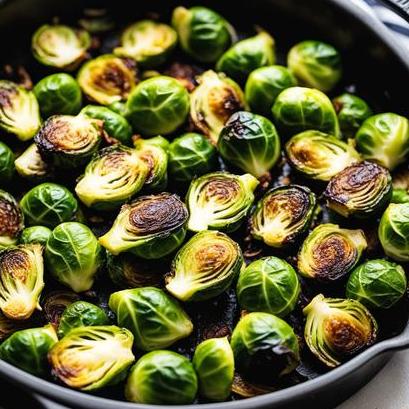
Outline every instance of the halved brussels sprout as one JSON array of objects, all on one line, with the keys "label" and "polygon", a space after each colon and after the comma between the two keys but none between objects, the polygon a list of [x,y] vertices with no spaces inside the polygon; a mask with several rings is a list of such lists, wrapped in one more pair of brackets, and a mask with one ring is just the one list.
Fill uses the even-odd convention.
[{"label": "halved brussels sprout", "polygon": [[280,140],[275,127],[272,122],[265,117],[248,112],[240,111],[232,115],[221,131],[218,141],[217,147],[222,157],[242,170],[249,173],[258,178],[265,176],[277,161],[280,155]]},{"label": "halved brussels sprout", "polygon": [[186,201],[190,214],[188,224],[188,229],[196,232],[209,229],[219,230],[231,232],[237,229],[243,221],[247,214],[254,200],[254,191],[259,183],[251,174],[246,174],[239,176],[231,174],[227,172],[214,172],[202,176],[192,181],[187,194]]},{"label": "halved brussels sprout", "polygon": [[67,289],[68,290],[56,290],[49,293],[45,295],[43,299],[42,304],[45,320],[54,326],[57,331],[61,317],[66,308],[73,303],[80,300],[80,296],[76,293]]},{"label": "halved brussels sprout", "polygon": [[203,397],[211,401],[224,401],[230,396],[234,373],[234,358],[232,349],[226,336],[223,338],[216,338],[208,339],[202,342],[196,347],[193,359],[193,365],[198,377],[199,387],[199,394]]},{"label": "halved brussels sprout", "polygon": [[0,308],[4,315],[11,319],[20,320],[25,320],[29,318],[36,309],[40,309],[39,300],[44,284],[43,276],[44,268],[41,245],[35,244],[30,245],[22,245],[9,247],[0,251]]},{"label": "halved brussels sprout", "polygon": [[216,67],[217,71],[221,71],[241,84],[245,82],[249,74],[254,70],[261,67],[273,65],[275,62],[275,51],[274,47],[275,43],[273,38],[266,31],[261,31],[257,35],[240,41],[235,44],[223,54],[217,62]]},{"label": "halved brussels sprout", "polygon": [[292,372],[298,365],[300,361],[298,340],[292,328],[283,320],[271,314],[262,312],[253,312],[242,317],[233,331],[231,341],[231,346],[234,354],[235,364],[239,372],[246,377],[255,380],[259,379],[264,383]]},{"label": "halved brussels sprout", "polygon": [[0,249],[16,244],[19,236],[24,227],[24,218],[23,213],[19,205],[12,195],[3,190],[0,189]]},{"label": "halved brussels sprout", "polygon": [[43,25],[33,34],[32,41],[32,49],[34,57],[42,64],[65,70],[73,70],[85,59],[87,50],[91,45],[91,37],[86,31],[72,28],[64,25]]},{"label": "halved brussels sprout", "polygon": [[50,324],[40,328],[33,328],[20,330],[16,332],[0,345],[0,358],[5,361],[25,371],[38,376],[46,376],[48,373],[48,368],[47,355],[50,349],[58,340],[57,336],[54,329]]},{"label": "halved brussels sprout", "polygon": [[226,290],[237,276],[244,265],[243,257],[239,245],[222,232],[204,230],[192,237],[178,252],[173,260],[171,272],[166,278],[166,289],[174,296],[182,301],[198,301],[205,300],[216,297]]},{"label": "halved brussels sprout", "polygon": [[134,356],[132,352],[133,336],[127,329],[111,326],[92,326],[90,327],[82,327],[74,329],[62,339],[56,343],[48,353],[48,358],[52,368],[52,373],[62,382],[72,388],[87,391],[99,389],[105,386],[118,383],[125,378],[127,369],[134,362]]},{"label": "halved brussels sprout", "polygon": [[363,231],[358,229],[357,230],[343,229],[337,225],[331,224],[321,224],[314,229],[305,240],[300,250],[298,257],[298,272],[302,275],[308,278],[313,278],[325,282],[329,282],[337,280],[349,273],[356,265],[367,246],[367,242]]},{"label": "halved brussels sprout", "polygon": [[335,110],[329,98],[322,92],[316,89],[300,87],[290,87],[280,93],[273,104],[272,111],[274,122],[277,126],[281,134],[290,137],[306,130],[317,130],[334,136],[340,138],[340,132],[338,120]]},{"label": "halved brussels sprout", "polygon": [[164,192],[156,195],[143,196],[138,198],[129,204],[123,205],[110,230],[98,240],[102,246],[115,255],[125,251],[129,251],[140,257],[148,259],[156,259],[171,253],[183,243],[186,233],[186,225],[188,217],[188,213],[186,208],[177,195]]},{"label": "halved brussels sprout", "polygon": [[103,261],[103,251],[92,231],[86,225],[76,222],[66,222],[58,225],[53,231],[47,243],[45,251],[45,257],[47,269],[57,281],[69,287],[76,292],[81,292],[89,290],[92,286],[97,272]]},{"label": "halved brussels sprout", "polygon": [[407,289],[407,281],[404,269],[399,265],[384,259],[368,260],[353,270],[348,280],[346,288],[346,294],[347,298],[358,300],[360,302],[370,308],[377,308],[386,309],[391,307],[397,303],[404,295]]},{"label": "halved brussels sprout", "polygon": [[61,185],[53,183],[44,183],[36,186],[26,193],[21,200],[20,205],[25,217],[27,224],[32,225],[40,225],[52,228],[56,227],[60,223],[72,220],[77,212],[78,206],[77,200],[71,192],[65,187]]},{"label": "halved brussels sprout", "polygon": [[129,329],[135,335],[135,345],[139,348],[145,351],[149,351],[168,347],[177,341],[188,336],[193,331],[193,326],[188,316],[177,302],[160,289],[153,287],[143,287],[119,291],[112,294],[109,299],[109,307],[116,314],[119,325]]},{"label": "halved brussels sprout", "polygon": [[146,404],[161,404],[165,405],[186,404],[193,403],[198,389],[196,373],[190,361],[185,357],[177,353],[170,351],[163,350],[161,351],[154,351],[144,355],[137,362],[131,369],[127,382],[125,390],[125,396],[128,401]]},{"label": "halved brussels sprout", "polygon": [[336,48],[329,44],[320,41],[310,40],[306,40],[294,45],[289,52],[287,62],[289,68],[297,78],[301,84],[312,88],[316,88],[324,92],[331,91],[339,81],[342,75],[341,57]]},{"label": "halved brussels sprout", "polygon": [[393,188],[391,203],[409,203],[409,194],[407,190],[405,189],[397,188]]},{"label": "halved brussels sprout", "polygon": [[126,115],[134,130],[148,136],[171,133],[184,123],[189,111],[189,95],[185,88],[175,78],[164,76],[157,76],[143,81],[134,88],[127,101],[126,108]]},{"label": "halved brussels sprout", "polygon": [[172,24],[178,33],[181,48],[189,55],[200,62],[211,63],[215,62],[231,44],[236,36],[234,29],[223,17],[214,11],[208,8],[199,6],[196,6],[189,9],[182,7],[178,7],[173,11]]},{"label": "halved brussels sprout", "polygon": [[120,57],[124,57],[131,58],[143,67],[155,67],[164,63],[176,45],[177,41],[177,34],[174,29],[167,25],[150,20],[143,20],[133,24],[126,28],[121,37],[121,45],[114,49],[114,54]]},{"label": "halved brussels sprout", "polygon": [[33,142],[15,161],[15,168],[18,174],[22,177],[31,180],[35,181],[39,180],[43,180],[50,176],[50,167],[42,158],[36,145]]},{"label": "halved brussels sprout", "polygon": [[294,185],[276,187],[267,192],[257,204],[255,209],[250,218],[250,228],[251,234],[255,239],[263,241],[268,246],[280,248],[294,243],[309,227],[313,219],[316,202],[315,194],[305,187]]},{"label": "halved brussels sprout", "polygon": [[13,152],[7,145],[0,141],[0,182],[1,186],[9,184],[13,177],[15,172],[15,167],[14,163],[15,161],[15,157]]},{"label": "halved brussels sprout", "polygon": [[366,120],[359,129],[356,135],[357,148],[365,159],[372,160],[389,169],[392,170],[397,166],[405,161],[409,152],[409,120],[402,116],[392,113],[382,113],[371,117]]},{"label": "halved brussels sprout", "polygon": [[41,121],[38,102],[33,92],[29,91],[13,82],[6,80],[0,80],[0,129],[12,134],[22,141],[28,140],[34,137],[41,125]]},{"label": "halved brussels sprout", "polygon": [[353,216],[360,218],[368,218],[383,211],[390,201],[392,194],[391,176],[388,170],[374,163],[368,162],[360,162],[349,166],[330,179],[323,196],[327,202],[327,206],[344,217]]},{"label": "halved brussels sprout", "polygon": [[43,246],[45,246],[49,237],[51,236],[52,232],[48,227],[42,226],[33,226],[24,229],[21,234],[20,239],[20,244],[40,244]]},{"label": "halved brussels sprout", "polygon": [[234,113],[245,109],[246,105],[243,92],[238,84],[223,74],[208,70],[197,78],[199,84],[190,95],[190,116],[195,126],[209,138],[212,143],[216,144],[221,130],[228,119]]},{"label": "halved brussels sprout", "polygon": [[360,302],[350,299],[326,298],[320,293],[305,307],[303,311],[306,316],[306,323],[304,331],[304,337],[307,344],[312,353],[323,363],[329,367],[335,367],[339,365],[350,356],[371,345],[375,342],[377,334],[377,324],[374,318],[366,308]]},{"label": "halved brussels sprout", "polygon": [[360,161],[360,156],[350,141],[346,143],[331,135],[319,131],[309,130],[300,133],[294,136],[287,142],[285,147],[286,153],[291,165],[299,172],[305,176],[317,180],[328,181],[334,176],[347,167],[355,163]]}]

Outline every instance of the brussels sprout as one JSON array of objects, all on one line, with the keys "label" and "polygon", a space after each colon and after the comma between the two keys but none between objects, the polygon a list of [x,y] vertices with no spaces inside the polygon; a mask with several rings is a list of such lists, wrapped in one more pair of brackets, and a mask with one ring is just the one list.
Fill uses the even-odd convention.
[{"label": "brussels sprout", "polygon": [[172,24],[178,33],[181,48],[189,55],[200,62],[209,63],[216,62],[223,53],[231,44],[236,36],[234,29],[221,15],[210,9],[199,6],[188,9],[182,7],[178,7],[173,11]]},{"label": "brussels sprout", "polygon": [[400,164],[404,162],[409,152],[409,122],[406,118],[393,113],[383,113],[371,117],[366,120],[359,129],[356,135],[357,148],[365,159],[372,160],[391,170]]},{"label": "brussels sprout", "polygon": [[116,101],[108,106],[109,109],[118,114],[122,116],[125,116],[126,112],[126,102],[124,101]]},{"label": "brussels sprout", "polygon": [[177,353],[170,351],[162,350],[151,352],[142,356],[131,369],[127,382],[125,390],[125,396],[128,401],[146,404],[161,404],[165,405],[184,404],[188,404],[193,402],[197,392],[198,387],[197,382],[197,377],[191,362],[185,357]]},{"label": "brussels sprout", "polygon": [[0,129],[12,134],[22,141],[31,140],[41,126],[41,121],[38,102],[33,92],[29,91],[13,82],[6,80],[0,80]]},{"label": "brussels sprout", "polygon": [[97,272],[103,261],[103,252],[96,238],[90,229],[86,226],[77,222],[65,222],[57,226],[53,231],[47,243],[45,251],[45,257],[47,269],[57,281],[69,287],[76,292],[81,292],[89,290],[92,286]]},{"label": "brussels sprout", "polygon": [[205,134],[209,138],[212,143],[216,144],[221,130],[226,122],[233,113],[245,109],[246,105],[243,92],[238,84],[221,73],[219,74],[209,70],[204,73],[197,78],[199,84],[191,94],[190,101],[190,115],[195,127]]},{"label": "brussels sprout", "polygon": [[120,57],[124,57],[131,58],[143,67],[154,67],[164,63],[176,45],[177,41],[177,34],[174,29],[167,25],[150,20],[143,20],[130,25],[123,33],[121,37],[121,46],[114,49],[114,54]]},{"label": "brussels sprout", "polygon": [[38,376],[46,376],[48,373],[48,368],[47,355],[50,349],[58,340],[54,328],[49,324],[41,328],[33,328],[21,330],[16,332],[0,345],[0,358],[5,361],[25,371]]},{"label": "brussels sprout", "polygon": [[331,45],[320,41],[310,40],[306,40],[294,45],[289,52],[287,62],[289,68],[299,81],[302,84],[308,87],[316,88],[324,92],[331,91],[339,81],[342,75],[341,57],[338,51]]},{"label": "brussels sprout", "polygon": [[25,244],[40,244],[43,246],[45,246],[49,237],[51,236],[52,232],[48,227],[42,226],[33,226],[24,229],[20,237],[20,243]]},{"label": "brussels sprout", "polygon": [[231,346],[234,354],[235,364],[239,372],[249,378],[254,379],[259,379],[266,384],[266,378],[271,381],[276,377],[280,377],[293,371],[298,365],[300,361],[298,340],[292,328],[283,320],[271,314],[262,312],[252,312],[241,318],[233,332],[231,340]]},{"label": "brussels sprout", "polygon": [[398,264],[382,259],[368,260],[353,270],[348,280],[346,288],[346,294],[347,298],[353,299],[357,300],[369,308],[377,308],[386,309],[391,307],[399,301],[403,297],[406,292],[407,286],[407,281],[404,269]]},{"label": "brussels sprout", "polygon": [[309,227],[313,219],[316,202],[315,194],[305,187],[296,185],[291,185],[287,186],[279,186],[268,191],[258,203],[250,219],[250,228],[251,234],[255,239],[263,241],[268,246],[280,248],[294,243]]},{"label": "brussels sprout", "polygon": [[145,80],[136,86],[129,96],[126,107],[127,118],[136,131],[149,136],[160,134],[167,134],[171,133],[184,123],[189,111],[189,96],[186,90],[176,79],[165,76],[157,76],[152,78]]},{"label": "brussels sprout", "polygon": [[122,59],[110,54],[105,54],[89,61],[81,67],[77,77],[78,82],[85,95],[91,100],[103,105],[109,105],[118,101],[126,100],[136,84],[136,75],[134,63],[130,60]]},{"label": "brussels sprout", "polygon": [[331,178],[323,195],[324,198],[327,202],[328,207],[345,217],[352,215],[358,218],[368,218],[383,211],[390,201],[392,194],[391,176],[388,170],[374,163],[368,162],[362,162],[351,165]]},{"label": "brussels sprout", "polygon": [[156,259],[169,254],[181,245],[185,238],[188,213],[186,208],[177,195],[164,192],[156,195],[142,196],[138,198],[129,204],[123,205],[110,230],[98,240],[102,246],[115,255],[125,251],[129,251],[140,257],[147,259]]},{"label": "brussels sprout", "polygon": [[45,179],[51,175],[51,171],[50,167],[42,158],[36,145],[33,143],[16,159],[14,163],[16,171],[22,177],[34,181],[40,181]]},{"label": "brussels sprout", "polygon": [[[144,139],[144,141],[149,142],[150,146],[151,145],[157,146],[161,148],[166,152],[168,152],[170,144],[170,142],[165,138],[159,135],[158,136],[152,137],[148,139]],[[134,143],[135,146],[138,145],[138,139],[136,139],[136,140]]]},{"label": "brussels sprout", "polygon": [[89,163],[85,169],[85,173],[76,186],[75,191],[80,200],[87,206],[100,210],[112,210],[118,207],[137,193],[143,186],[148,177],[149,171],[147,164],[141,159],[136,150],[122,145],[115,145],[100,150]]},{"label": "brussels sprout", "polygon": [[166,289],[174,296],[182,301],[201,301],[216,297],[225,291],[237,276],[244,265],[243,257],[239,245],[222,232],[212,231],[205,230],[192,237],[178,252],[173,260],[171,272],[166,278]]},{"label": "brussels sprout", "polygon": [[91,37],[85,30],[79,30],[63,25],[43,25],[33,34],[32,41],[32,49],[34,57],[42,64],[65,70],[73,70],[85,59],[87,50],[91,45]]},{"label": "brussels sprout", "polygon": [[281,134],[287,137],[289,137],[306,130],[316,130],[333,135],[338,138],[340,137],[340,132],[338,120],[335,110],[329,98],[320,90],[300,87],[290,87],[281,92],[276,99],[273,105],[272,110],[273,118]]},{"label": "brussels sprout", "polygon": [[397,188],[393,188],[391,203],[409,203],[409,194],[407,190],[405,189]]},{"label": "brussels sprout", "polygon": [[0,141],[0,185],[7,185],[12,179],[14,175],[15,171],[15,164],[14,166],[15,157],[13,152],[7,145]]},{"label": "brussels sprout", "polygon": [[41,156],[47,162],[61,168],[70,169],[82,166],[88,162],[93,154],[97,151],[103,134],[103,121],[80,114],[76,116],[62,115],[56,115],[49,118],[43,125],[34,139]]},{"label": "brussels sprout", "polygon": [[262,31],[255,36],[240,41],[235,44],[223,54],[217,62],[216,67],[217,71],[222,71],[227,75],[240,83],[244,83],[251,72],[256,69],[261,67],[273,65],[275,61],[274,39],[266,32]]},{"label": "brussels sprout", "polygon": [[86,391],[95,390],[108,385],[116,384],[125,378],[127,369],[134,362],[134,356],[132,352],[133,335],[128,330],[114,326],[93,326],[75,328],[53,346],[47,355],[52,368],[52,374],[69,387]]},{"label": "brussels sprout", "polygon": [[353,145],[350,141],[346,143],[333,136],[317,131],[309,130],[300,133],[292,137],[287,143],[285,147],[286,153],[290,163],[296,170],[306,177],[318,180],[327,181],[350,165],[360,161],[360,156],[356,151]]},{"label": "brussels sprout", "polygon": [[312,353],[322,362],[329,367],[335,367],[350,356],[371,345],[375,342],[377,334],[377,324],[375,320],[368,310],[358,301],[350,299],[326,298],[320,293],[305,307],[303,311],[306,316],[306,322],[304,332],[304,337],[307,344]]},{"label": "brussels sprout", "polygon": [[234,358],[232,349],[226,337],[222,338],[218,338],[208,339],[202,342],[196,347],[193,359],[193,365],[198,377],[199,387],[199,394],[206,399],[213,401],[224,401],[230,396],[234,373]]},{"label": "brussels sprout", "polygon": [[190,215],[188,225],[188,229],[196,232],[209,229],[220,230],[230,232],[236,230],[240,225],[247,214],[254,200],[254,191],[259,183],[251,174],[246,174],[239,176],[231,174],[227,172],[214,172],[202,176],[192,181],[187,194],[186,200]]},{"label": "brussels sprout", "polygon": [[55,329],[58,329],[59,323],[62,315],[66,308],[73,303],[80,300],[80,296],[76,293],[72,291],[66,290],[58,290],[50,292],[43,299],[42,305],[45,318]]},{"label": "brussels sprout", "polygon": [[266,116],[270,116],[273,104],[278,95],[285,89],[296,86],[297,82],[291,71],[285,67],[278,65],[271,65],[273,66],[261,67],[251,72],[246,82],[245,89],[245,98],[251,109],[253,112]]},{"label": "brussels sprout", "polygon": [[248,112],[241,111],[232,115],[225,125],[220,134],[217,146],[222,157],[242,170],[249,173],[258,178],[265,176],[277,161],[280,155],[280,139],[272,122],[265,117]]},{"label": "brussels sprout", "polygon": [[53,228],[59,224],[73,219],[77,211],[78,207],[77,201],[71,192],[63,186],[53,183],[44,183],[36,186],[26,193],[21,200],[20,205],[25,217],[26,222],[30,225],[40,225]]},{"label": "brussels sprout", "polygon": [[16,244],[19,236],[24,227],[24,217],[20,207],[14,197],[5,191],[0,189],[0,249]]},{"label": "brussels sprout", "polygon": [[193,331],[193,326],[188,316],[176,301],[166,294],[160,289],[153,287],[144,287],[124,290],[113,293],[109,299],[109,307],[116,314],[119,325],[129,329],[135,335],[135,345],[139,348],[145,351],[149,351],[168,347],[177,341],[188,336]]}]

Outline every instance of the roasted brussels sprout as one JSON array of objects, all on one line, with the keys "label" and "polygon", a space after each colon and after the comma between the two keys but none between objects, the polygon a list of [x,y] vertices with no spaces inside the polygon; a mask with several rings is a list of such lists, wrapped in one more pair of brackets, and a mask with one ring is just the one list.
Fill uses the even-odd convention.
[{"label": "roasted brussels sprout", "polygon": [[17,172],[21,177],[34,181],[40,181],[48,178],[51,174],[50,166],[43,160],[36,145],[33,142],[15,161],[15,168]]},{"label": "roasted brussels sprout", "polygon": [[290,87],[281,92],[276,99],[273,105],[272,110],[273,118],[281,135],[289,137],[306,130],[317,130],[334,136],[340,138],[340,132],[338,120],[335,110],[329,98],[319,90],[315,89],[300,87]]},{"label": "roasted brussels sprout", "polygon": [[[148,139],[142,139],[147,142],[151,145],[157,146],[161,148],[166,152],[168,152],[170,144],[170,142],[165,138],[159,135],[158,136],[152,137]],[[138,145],[138,140],[137,138],[135,142],[134,140],[134,146]]]},{"label": "roasted brussels sprout", "polygon": [[178,252],[173,261],[170,274],[165,278],[166,282],[166,289],[177,298],[182,301],[201,301],[216,297],[227,289],[238,275],[244,264],[243,257],[239,245],[222,232],[204,230],[192,237]]},{"label": "roasted brussels sprout", "polygon": [[177,34],[174,29],[167,25],[150,20],[143,20],[130,25],[123,33],[121,37],[121,46],[114,49],[114,54],[120,57],[124,57],[131,58],[137,62],[141,67],[155,67],[164,63],[176,45],[177,41]]},{"label": "roasted brussels sprout", "polygon": [[221,71],[233,79],[242,84],[245,82],[249,74],[254,70],[261,67],[273,65],[275,62],[275,57],[274,40],[267,32],[263,31],[254,36],[240,41],[235,44],[223,54],[217,62],[216,67],[217,71]]},{"label": "roasted brussels sprout", "polygon": [[232,43],[236,35],[233,28],[221,15],[210,9],[199,6],[188,9],[182,7],[178,7],[174,10],[172,18],[172,24],[178,33],[181,48],[189,55],[200,62],[209,63],[216,62],[223,53]]},{"label": "roasted brussels sprout", "polygon": [[170,351],[162,350],[148,353],[141,357],[131,369],[127,382],[125,390],[125,396],[128,401],[146,404],[161,404],[165,405],[188,404],[193,402],[198,389],[196,373],[190,361],[185,357],[177,353]]},{"label": "roasted brussels sprout", "polygon": [[192,181],[187,195],[186,200],[190,215],[188,225],[188,229],[196,232],[209,229],[219,230],[231,232],[237,229],[245,218],[254,200],[254,191],[259,183],[251,174],[246,174],[239,176],[231,174],[227,172],[214,172],[202,176]]},{"label": "roasted brussels sprout", "polygon": [[404,269],[399,265],[384,259],[368,260],[353,270],[348,280],[346,288],[346,294],[347,298],[358,300],[360,302],[370,308],[377,308],[386,309],[391,307],[399,301],[403,297],[406,292],[407,286],[407,281]]},{"label": "roasted brussels sprout", "polygon": [[15,161],[15,157],[13,152],[7,145],[0,141],[0,184],[3,186],[8,184],[12,179],[14,175],[15,171],[15,167],[14,163]]},{"label": "roasted brussels sprout", "polygon": [[176,79],[165,76],[157,76],[152,78],[145,80],[136,86],[129,96],[126,107],[126,115],[134,130],[148,136],[171,133],[184,123],[189,111],[189,95],[185,88]]},{"label": "roasted brussels sprout", "polygon": [[360,156],[355,149],[351,142],[346,143],[333,136],[317,131],[309,130],[300,133],[292,137],[287,143],[285,147],[286,153],[291,165],[299,172],[306,177],[318,180],[328,181],[334,176],[347,167],[355,163],[360,161]]},{"label": "roasted brussels sprout", "polygon": [[92,326],[75,328],[67,335],[55,344],[49,352],[48,358],[52,368],[52,373],[61,381],[72,388],[86,391],[99,389],[105,386],[118,383],[126,377],[126,371],[135,359],[132,350],[133,336],[128,330],[114,326]]},{"label": "roasted brussels sprout", "polygon": [[45,251],[45,257],[47,269],[53,276],[56,280],[69,287],[76,292],[81,292],[89,290],[92,286],[97,272],[103,261],[103,254],[102,249],[92,231],[86,226],[77,222],[66,222],[58,225],[53,231],[47,243]]},{"label": "roasted brussels sprout", "polygon": [[242,170],[249,173],[258,178],[265,176],[277,161],[280,155],[280,140],[275,127],[272,122],[265,117],[248,112],[240,111],[232,115],[221,131],[218,141],[217,147],[222,157]]},{"label": "roasted brussels sprout", "polygon": [[368,162],[360,162],[349,166],[331,178],[323,195],[327,202],[327,206],[344,217],[353,216],[360,218],[368,218],[383,211],[390,201],[392,194],[391,176],[388,170],[374,163]]},{"label": "roasted brussels sprout", "polygon": [[21,234],[20,239],[20,243],[25,244],[40,244],[43,246],[45,246],[49,237],[51,236],[52,232],[48,227],[42,226],[33,226],[24,229]]},{"label": "roasted brussels sprout", "polygon": [[3,190],[0,189],[0,249],[16,244],[19,236],[24,227],[24,218],[23,213],[19,205],[12,195]]},{"label": "roasted brussels sprout", "polygon": [[29,91],[13,82],[6,80],[0,80],[0,129],[9,133],[13,134],[22,141],[31,140],[41,126],[41,121],[38,102],[33,92]]},{"label": "roasted brussels sprout", "polygon": [[190,99],[190,116],[195,126],[209,138],[212,143],[216,144],[221,130],[226,122],[233,113],[245,109],[246,105],[243,92],[237,83],[227,77],[223,74],[210,70],[205,72],[197,78],[199,84],[191,94]]},{"label": "roasted brussels sprout", "polygon": [[280,248],[293,243],[308,229],[313,219],[316,202],[315,194],[305,187],[294,185],[276,187],[267,192],[257,204],[255,209],[250,218],[250,228],[251,234],[255,239],[260,240],[269,246]]},{"label": "roasted brussels sprout", "polygon": [[71,192],[65,187],[61,185],[53,183],[44,183],[36,186],[26,193],[21,200],[20,205],[26,221],[30,225],[40,225],[52,228],[56,227],[60,223],[72,220],[77,212],[78,206],[77,201]]},{"label": "roasted brussels sprout", "polygon": [[65,290],[56,290],[49,293],[44,296],[42,303],[43,310],[46,321],[53,325],[53,326],[57,331],[61,317],[66,308],[73,303],[80,300],[80,296],[76,293],[67,289]]},{"label": "roasted brussels sprout", "polygon": [[356,135],[357,148],[364,158],[372,160],[389,169],[392,170],[398,165],[404,162],[408,155],[409,151],[409,120],[402,116],[392,113],[383,113],[371,117],[366,120],[359,129]]},{"label": "roasted brussels sprout", "polygon": [[149,351],[168,347],[180,339],[187,337],[193,331],[193,326],[188,316],[176,301],[166,294],[160,289],[153,287],[144,287],[119,291],[111,294],[109,301],[109,307],[116,314],[119,325],[129,329],[135,335],[135,345],[139,348],[145,351]]},{"label": "roasted brussels sprout", "polygon": [[288,55],[288,67],[297,78],[301,84],[312,88],[316,88],[324,92],[331,91],[339,81],[342,75],[341,57],[338,51],[331,45],[321,41],[307,40],[294,45],[291,49]]},{"label": "roasted brussels sprout", "polygon": [[241,318],[233,332],[231,340],[231,345],[234,355],[236,367],[241,374],[248,378],[256,380],[259,379],[264,383],[291,372],[296,368],[300,361],[298,340],[291,327],[283,320],[271,314],[262,312],[252,312]]},{"label": "roasted brussels sprout", "polygon": [[33,34],[32,41],[32,49],[34,57],[42,64],[53,67],[70,71],[75,69],[81,61],[85,60],[87,50],[91,44],[91,37],[85,30],[79,30],[63,25],[43,25]]},{"label": "roasted brussels sprout", "polygon": [[38,376],[46,376],[48,373],[48,368],[47,355],[50,349],[58,340],[57,336],[54,329],[50,324],[40,328],[33,328],[21,330],[16,332],[0,345],[0,358],[5,361],[25,371]]},{"label": "roasted brussels sprout", "polygon": [[312,353],[323,363],[329,367],[335,367],[350,356],[358,352],[364,348],[374,343],[377,335],[377,324],[375,320],[368,310],[358,301],[350,299],[324,298],[323,294],[319,294],[305,307],[303,311],[306,316],[306,322],[304,332],[304,337],[307,344]]},{"label": "roasted brussels sprout", "polygon": [[182,244],[186,233],[186,225],[188,217],[188,213],[186,208],[177,195],[164,192],[156,195],[142,196],[138,198],[129,204],[123,205],[111,229],[104,235],[99,240],[102,246],[115,255],[125,251],[129,251],[140,257],[147,259],[156,259],[171,253]]},{"label": "roasted brussels sprout", "polygon": [[407,190],[405,189],[397,188],[393,188],[391,203],[409,203],[409,194]]}]

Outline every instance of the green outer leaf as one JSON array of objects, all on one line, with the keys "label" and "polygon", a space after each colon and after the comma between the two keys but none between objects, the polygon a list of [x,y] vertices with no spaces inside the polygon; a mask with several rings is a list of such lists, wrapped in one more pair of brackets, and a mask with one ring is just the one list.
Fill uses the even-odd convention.
[{"label": "green outer leaf", "polygon": [[15,173],[15,168],[14,164],[15,156],[12,150],[4,143],[0,142],[0,186],[8,185],[12,179]]},{"label": "green outer leaf", "polygon": [[20,243],[25,244],[31,244],[38,243],[45,247],[47,241],[53,232],[47,227],[43,226],[32,226],[24,229],[20,237]]}]

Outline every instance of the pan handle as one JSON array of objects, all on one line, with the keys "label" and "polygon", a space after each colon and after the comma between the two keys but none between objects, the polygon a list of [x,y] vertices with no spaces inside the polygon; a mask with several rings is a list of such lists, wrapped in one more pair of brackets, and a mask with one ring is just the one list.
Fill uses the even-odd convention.
[{"label": "pan handle", "polygon": [[403,18],[407,21],[409,22],[409,0],[381,0],[381,3],[386,4],[384,5],[388,6]]}]

